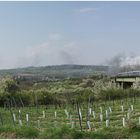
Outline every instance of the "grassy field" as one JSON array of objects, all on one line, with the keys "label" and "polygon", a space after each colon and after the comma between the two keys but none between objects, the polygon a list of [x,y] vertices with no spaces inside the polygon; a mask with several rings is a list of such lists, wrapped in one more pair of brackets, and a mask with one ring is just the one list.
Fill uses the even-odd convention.
[{"label": "grassy field", "polygon": [[[86,104],[82,105],[81,103],[80,107],[82,119],[81,121],[82,125],[82,132],[79,121],[78,112],[76,106],[71,106],[67,105],[66,107],[62,108],[63,107],[55,109],[53,106],[46,107],[44,106],[35,107],[15,108],[8,109],[0,108],[0,138],[66,138],[123,138],[140,138],[140,133],[139,135],[140,128],[140,124],[139,120],[140,114],[140,98],[135,99],[119,100],[114,101],[97,103],[91,103],[88,108]],[[125,119],[124,126],[123,125],[123,118]],[[123,105],[123,110],[121,109]],[[67,114],[68,111],[68,116]],[[101,116],[102,113],[102,118]]]}]

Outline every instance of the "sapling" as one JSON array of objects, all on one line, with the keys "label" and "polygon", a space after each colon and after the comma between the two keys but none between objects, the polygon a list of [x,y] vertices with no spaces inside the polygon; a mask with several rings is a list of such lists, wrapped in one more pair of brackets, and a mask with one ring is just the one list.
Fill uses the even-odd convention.
[{"label": "sapling", "polygon": [[19,125],[22,126],[22,120],[19,120]]},{"label": "sapling", "polygon": [[79,113],[81,121],[82,119],[82,115],[80,107],[79,109]]},{"label": "sapling", "polygon": [[74,121],[72,121],[71,126],[72,130],[74,127]]},{"label": "sapling", "polygon": [[109,112],[112,113],[112,109],[113,108],[109,107]]},{"label": "sapling", "polygon": [[72,115],[69,116],[70,121],[70,125],[72,122]]},{"label": "sapling", "polygon": [[1,112],[0,114],[0,119],[2,126],[3,124],[3,118]]},{"label": "sapling", "polygon": [[[15,122],[13,117],[13,113],[11,109],[11,106],[9,109],[12,120],[14,126],[15,126]],[[3,120],[1,114],[0,117],[0,118],[3,125]]]},{"label": "sapling", "polygon": [[100,112],[102,115],[102,107],[100,107]]},{"label": "sapling", "polygon": [[100,114],[100,120],[102,123],[103,119],[103,114]]},{"label": "sapling", "polygon": [[19,111],[19,120],[21,117],[21,110],[19,109],[18,113]]},{"label": "sapling", "polygon": [[106,110],[106,119],[108,119],[108,110]]},{"label": "sapling", "polygon": [[57,121],[55,119],[54,123],[54,127],[57,127]]},{"label": "sapling", "polygon": [[57,112],[55,110],[55,120],[57,117]]},{"label": "sapling", "polygon": [[26,114],[26,118],[27,124],[29,121],[29,116],[30,115]]},{"label": "sapling", "polygon": [[95,111],[93,111],[93,117],[95,120],[96,116]]},{"label": "sapling", "polygon": [[131,109],[129,107],[128,112],[131,113]]},{"label": "sapling", "polygon": [[128,121],[130,118],[130,113],[128,111],[127,116]]},{"label": "sapling", "polygon": [[67,117],[67,120],[69,118],[69,114],[67,110],[65,108],[65,113]]},{"label": "sapling", "polygon": [[16,121],[16,117],[15,113],[13,113],[13,117],[14,121]]},{"label": "sapling", "polygon": [[92,109],[90,107],[89,109],[89,115],[93,114],[92,113]]},{"label": "sapling", "polygon": [[66,115],[68,114],[66,113],[68,113],[66,109],[64,110]]},{"label": "sapling", "polygon": [[106,120],[106,127],[109,127],[109,120]]},{"label": "sapling", "polygon": [[124,108],[122,104],[121,108],[122,112],[124,112]]},{"label": "sapling", "polygon": [[91,128],[90,121],[87,121],[87,125],[89,130],[91,130]]},{"label": "sapling", "polygon": [[133,109],[133,105],[131,105],[131,111],[135,110]]},{"label": "sapling", "polygon": [[43,113],[43,118],[45,118],[45,111],[41,112]]},{"label": "sapling", "polygon": [[139,118],[139,126],[140,124],[140,116]]},{"label": "sapling", "polygon": [[127,126],[126,125],[125,122],[125,118],[123,118],[122,123],[123,123],[123,127]]},{"label": "sapling", "polygon": [[37,120],[37,125],[39,129],[40,127],[40,120]]},{"label": "sapling", "polygon": [[80,116],[80,112],[79,103],[77,101],[76,105],[77,103],[77,108],[79,120],[79,122],[81,130],[82,132],[82,120]]}]

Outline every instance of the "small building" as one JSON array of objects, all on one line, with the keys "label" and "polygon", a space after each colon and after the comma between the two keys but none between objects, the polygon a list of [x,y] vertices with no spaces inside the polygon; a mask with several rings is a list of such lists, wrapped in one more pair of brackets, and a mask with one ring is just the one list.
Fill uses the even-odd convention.
[{"label": "small building", "polygon": [[115,76],[112,78],[112,83],[116,84],[117,87],[120,87],[124,89],[129,88],[135,88],[140,87],[140,71],[128,71],[130,72],[125,72],[119,73]]}]

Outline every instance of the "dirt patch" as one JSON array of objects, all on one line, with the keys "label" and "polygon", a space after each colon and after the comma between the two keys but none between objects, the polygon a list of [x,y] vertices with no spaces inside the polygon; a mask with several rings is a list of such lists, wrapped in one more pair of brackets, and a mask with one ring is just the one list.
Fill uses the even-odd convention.
[{"label": "dirt patch", "polygon": [[4,132],[0,133],[0,139],[3,138],[15,139],[16,137],[16,133],[10,132]]}]

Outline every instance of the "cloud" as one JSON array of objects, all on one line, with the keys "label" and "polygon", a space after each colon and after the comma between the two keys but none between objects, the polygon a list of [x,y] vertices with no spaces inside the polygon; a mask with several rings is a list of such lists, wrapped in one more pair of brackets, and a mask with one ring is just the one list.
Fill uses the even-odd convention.
[{"label": "cloud", "polygon": [[46,41],[46,43],[42,43],[41,45],[35,46],[30,47],[26,48],[22,55],[17,60],[15,67],[19,67],[34,66],[40,66],[51,65],[68,64],[72,64],[77,61],[74,49],[76,48],[76,44],[74,42],[70,41],[65,41],[65,40],[61,35],[57,34],[51,34]]},{"label": "cloud", "polygon": [[86,7],[88,8],[83,8],[75,10],[79,13],[93,13],[97,11],[97,10],[98,9],[94,8]]}]

